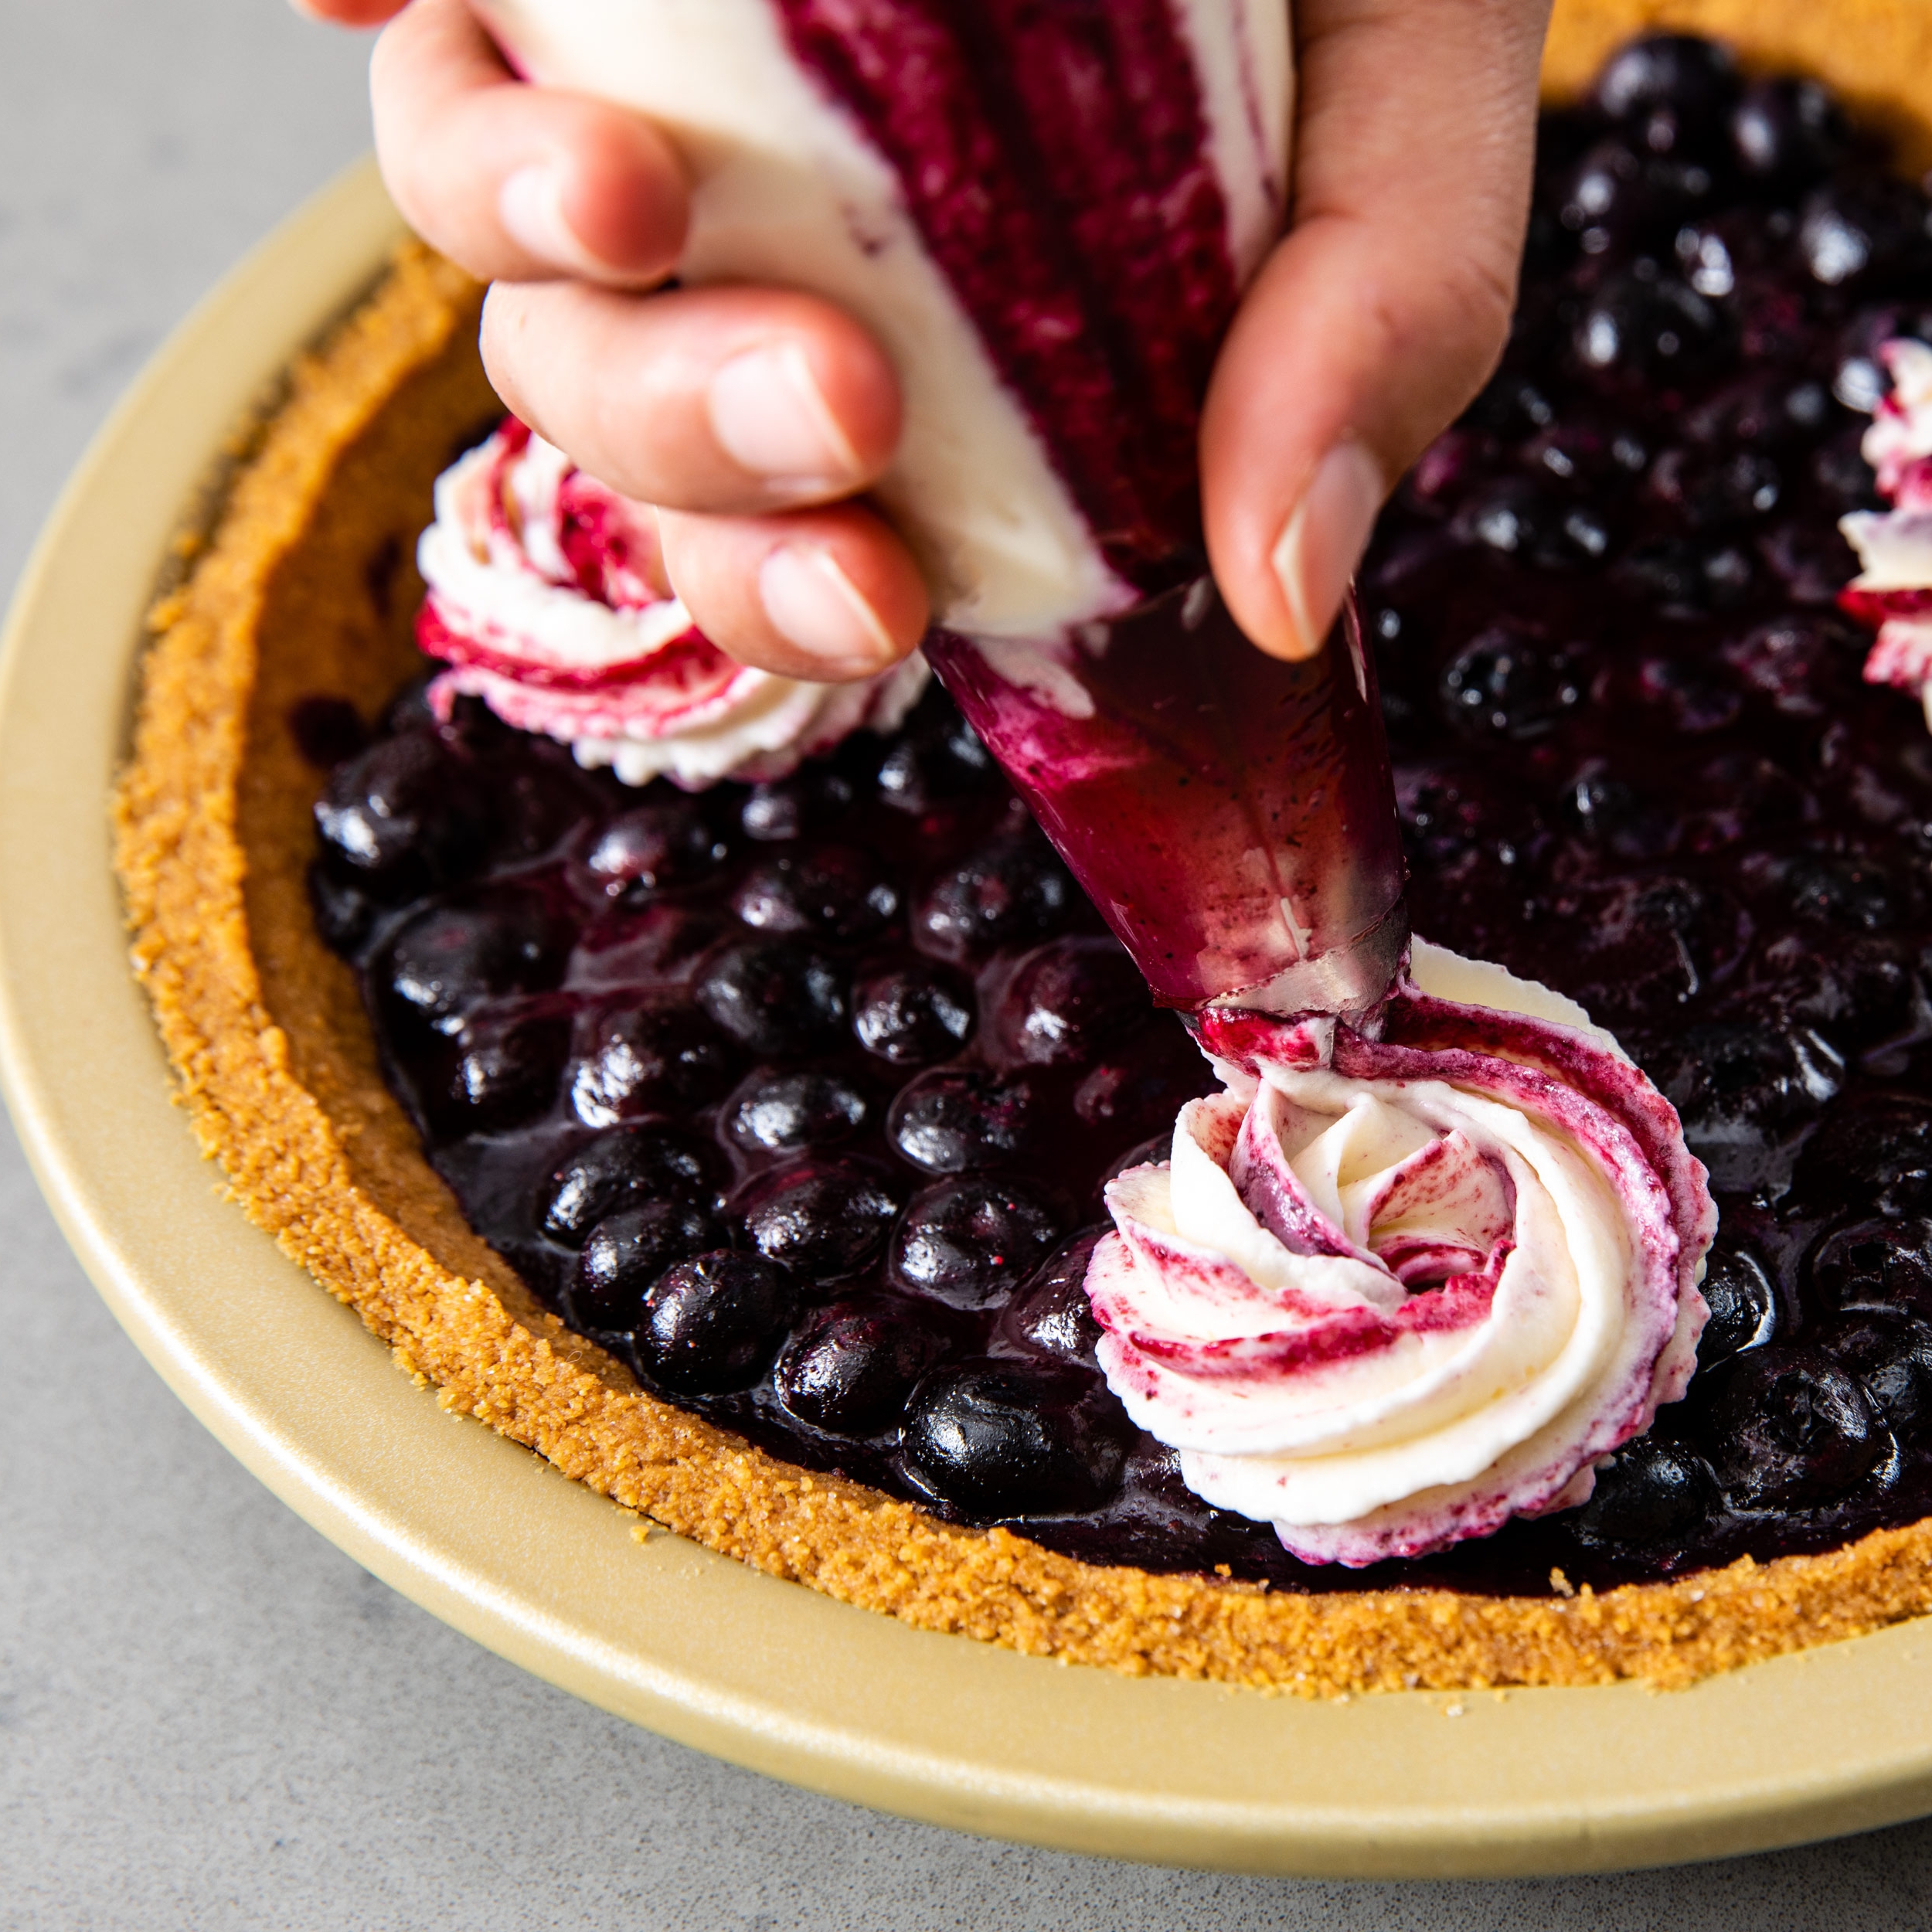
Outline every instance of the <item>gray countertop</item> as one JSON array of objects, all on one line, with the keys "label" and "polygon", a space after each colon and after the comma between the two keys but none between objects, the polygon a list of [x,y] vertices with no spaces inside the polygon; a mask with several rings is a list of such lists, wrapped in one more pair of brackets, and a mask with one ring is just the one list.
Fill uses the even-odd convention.
[{"label": "gray countertop", "polygon": [[[0,1412],[0,1927],[774,1927],[1193,1928],[1211,1923],[1303,1927],[1896,1927],[1932,1923],[1932,1825],[1720,1866],[1583,1881],[1398,1886],[1270,1881],[1138,1868],[975,1841],[803,1794],[653,1738],[520,1673],[399,1598],[305,1526],[225,1455],[150,1372],[95,1297],[44,1209],[10,1133],[0,1126],[0,1325],[14,1397]],[[117,393],[194,298],[297,202],[367,145],[362,41],[297,20],[274,0],[0,0],[0,584],[10,584],[63,478]]]}]

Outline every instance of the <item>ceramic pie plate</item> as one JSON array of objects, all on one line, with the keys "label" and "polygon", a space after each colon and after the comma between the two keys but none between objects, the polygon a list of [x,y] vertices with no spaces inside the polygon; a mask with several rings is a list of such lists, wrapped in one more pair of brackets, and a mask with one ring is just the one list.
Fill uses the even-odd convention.
[{"label": "ceramic pie plate", "polygon": [[755,1572],[665,1532],[637,1540],[631,1517],[477,1422],[453,1418],[393,1366],[386,1348],[243,1217],[198,1152],[128,957],[110,861],[107,798],[125,747],[141,621],[171,542],[234,428],[284,366],[369,287],[402,228],[366,164],[304,208],[217,288],[156,357],[103,430],[59,503],[18,590],[0,661],[0,1076],[30,1160],[65,1231],[110,1307],[161,1375],[217,1437],[283,1500],[378,1577],[491,1649],[597,1705],[683,1743],[801,1785],[935,1824],[1076,1851],[1232,1869],[1338,1876],[1505,1876],[1609,1869],[1737,1853],[1893,1822],[1932,1810],[1932,1619],[1768,1662],[1665,1694],[1642,1686],[1383,1695],[1327,1702],[1070,1667],[907,1627]]}]

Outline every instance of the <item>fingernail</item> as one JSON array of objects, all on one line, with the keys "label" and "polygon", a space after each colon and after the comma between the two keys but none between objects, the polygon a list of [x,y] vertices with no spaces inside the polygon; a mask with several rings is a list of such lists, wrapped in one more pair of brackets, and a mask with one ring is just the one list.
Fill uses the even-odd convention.
[{"label": "fingernail", "polygon": [[901,655],[879,616],[827,551],[815,545],[793,543],[774,550],[759,570],[760,600],[768,620],[781,637],[814,661],[814,675],[832,682],[875,674]]},{"label": "fingernail", "polygon": [[794,343],[767,344],[736,355],[716,371],[709,384],[708,405],[712,427],[720,446],[740,467],[787,492],[840,486],[857,479],[862,471],[859,458],[825,400],[802,349]]},{"label": "fingernail", "polygon": [[1370,453],[1354,437],[1346,437],[1323,457],[1299,505],[1288,518],[1270,558],[1287,603],[1295,637],[1279,655],[1294,658],[1310,657],[1321,648],[1338,611],[1347,587],[1366,548],[1386,492],[1379,467]]},{"label": "fingernail", "polygon": [[564,171],[560,163],[548,162],[527,165],[507,176],[498,192],[498,215],[503,227],[519,247],[543,263],[580,274],[604,278],[611,274],[610,266],[595,257],[573,232],[563,212]]}]

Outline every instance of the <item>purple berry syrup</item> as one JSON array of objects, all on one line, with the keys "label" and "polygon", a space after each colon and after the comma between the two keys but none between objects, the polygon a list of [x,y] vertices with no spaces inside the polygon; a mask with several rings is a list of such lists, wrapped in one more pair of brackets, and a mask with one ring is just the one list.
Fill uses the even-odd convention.
[{"label": "purple berry syrup", "polygon": [[1433,1582],[1478,1591],[1546,1592],[1553,1570],[1596,1586],[1811,1549],[1932,1512],[1932,739],[1911,700],[1859,682],[1865,641],[1832,607],[1852,566],[1834,520],[1873,498],[1856,446],[1886,335],[1932,333],[1929,209],[1806,84],[1740,79],[1708,44],[1672,39],[1620,56],[1591,105],[1546,120],[1522,310],[1502,373],[1403,485],[1362,573],[1363,623],[1379,662],[1418,930],[1569,992],[1612,1027],[1675,1103],[1719,1193],[1722,1224],[1705,1290],[1713,1310],[1689,1396],[1601,1472],[1593,1502],[1427,1560],[1351,1573],[1302,1567],[1262,1527],[1202,1506],[1099,1381],[1080,1278],[1104,1176],[1163,1141],[1205,1069],[942,694],[887,740],[862,735],[781,784],[631,791],[468,707],[442,727],[405,693],[362,749],[339,701],[318,698],[291,723],[328,774],[312,892],[321,934],[358,970],[392,1085],[474,1224],[569,1321],[634,1364],[648,1386],[781,1455],[1095,1560],[1229,1573],[1321,1591]]}]

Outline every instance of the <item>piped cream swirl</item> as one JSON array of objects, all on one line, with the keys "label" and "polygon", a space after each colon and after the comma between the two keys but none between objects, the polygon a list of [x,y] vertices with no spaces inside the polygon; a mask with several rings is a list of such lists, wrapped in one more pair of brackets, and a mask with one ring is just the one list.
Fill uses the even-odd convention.
[{"label": "piped cream swirl", "polygon": [[1274,1525],[1285,1546],[1304,1560],[1358,1565],[1427,1553],[1588,1497],[1594,1463],[1642,1430],[1687,1384],[1706,1311],[1697,1287],[1716,1219],[1701,1166],[1686,1153],[1673,1110],[1581,1009],[1542,988],[1418,942],[1409,978],[1365,1029],[1210,1012],[1201,1028],[1227,1090],[1182,1110],[1168,1165],[1130,1170],[1107,1189],[1117,1230],[1098,1246],[1087,1278],[1106,1377],[1138,1424],[1179,1451],[1184,1480],[1209,1502]]},{"label": "piped cream swirl", "polygon": [[1890,506],[1883,511],[1855,511],[1840,519],[1840,530],[1859,556],[1862,573],[1840,595],[1842,607],[1878,629],[1862,672],[1866,682],[1892,685],[1919,697],[1932,723],[1932,345],[1903,337],[1884,343],[1879,352],[1892,381],[1890,391],[1878,402],[1872,423],[1861,439],[1861,454],[1875,471],[1877,488]]},{"label": "piped cream swirl", "polygon": [[512,417],[437,480],[435,519],[419,542],[418,564],[429,591],[417,624],[420,648],[451,665],[432,686],[432,701],[445,709],[459,694],[477,696],[508,724],[567,742],[585,767],[607,766],[633,785],[662,776],[692,789],[725,778],[777,778],[861,726],[893,730],[923,691],[928,668],[918,655],[875,678],[849,684],[823,684],[775,675],[732,661],[702,634],[665,580],[655,524],[648,512],[577,469],[563,454]]}]

